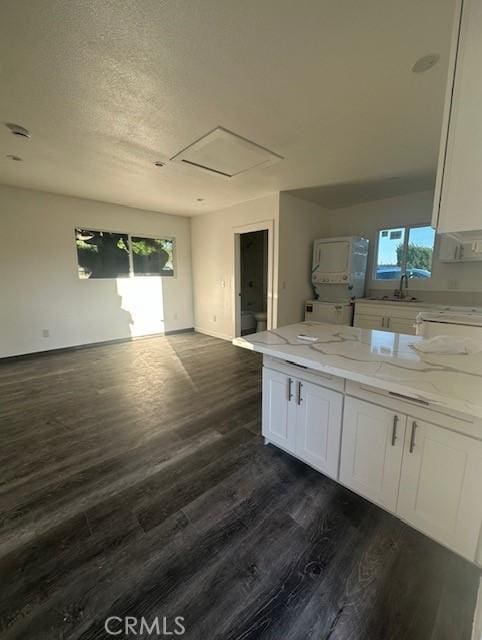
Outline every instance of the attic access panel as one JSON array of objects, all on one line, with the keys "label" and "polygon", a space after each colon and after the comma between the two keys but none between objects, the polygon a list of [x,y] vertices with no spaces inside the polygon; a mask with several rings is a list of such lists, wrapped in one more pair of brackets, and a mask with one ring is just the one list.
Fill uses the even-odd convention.
[{"label": "attic access panel", "polygon": [[172,157],[171,161],[180,162],[213,173],[230,178],[251,169],[269,166],[283,159],[283,157],[255,143],[229,131],[221,127],[218,127]]}]

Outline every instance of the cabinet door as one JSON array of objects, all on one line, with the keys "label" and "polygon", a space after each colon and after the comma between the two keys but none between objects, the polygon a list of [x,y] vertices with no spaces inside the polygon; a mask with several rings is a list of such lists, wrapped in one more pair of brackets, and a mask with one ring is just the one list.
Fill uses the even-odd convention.
[{"label": "cabinet door", "polygon": [[296,455],[301,458],[320,471],[329,476],[336,479],[338,475],[338,467],[340,444],[342,413],[342,394],[307,382],[297,381],[296,388],[297,413],[296,426]]},{"label": "cabinet door", "polygon": [[273,443],[290,452],[295,453],[296,433],[296,406],[294,400],[295,379],[283,373],[263,367],[262,400],[262,430],[263,436]]},{"label": "cabinet door", "polygon": [[476,440],[412,418],[408,418],[406,433],[397,513],[408,522],[425,533],[470,559],[474,560],[482,519],[482,443]]},{"label": "cabinet door", "polygon": [[356,327],[375,330],[383,330],[385,323],[385,316],[380,316],[356,313],[354,321],[354,326]]},{"label": "cabinet door", "polygon": [[[482,84],[480,80],[480,62],[482,58],[482,3],[478,0],[464,0],[459,34],[455,29],[454,38],[454,48],[458,45],[457,56],[454,51],[451,59],[456,59],[453,92],[447,91],[445,123],[448,128],[445,148],[442,141],[440,165],[438,169],[435,205],[440,204],[437,226],[440,232],[452,232],[481,229],[481,219],[482,187],[480,179],[482,172],[482,120],[480,116],[482,109]],[[441,198],[437,195],[441,190]]]},{"label": "cabinet door", "polygon": [[345,401],[341,453],[340,481],[355,491],[391,511],[395,511],[397,499],[405,430],[406,416],[384,408],[346,396]]},{"label": "cabinet door", "polygon": [[415,327],[415,321],[404,318],[395,318],[391,317],[387,319],[388,330],[392,332],[411,335],[415,335],[416,332]]}]

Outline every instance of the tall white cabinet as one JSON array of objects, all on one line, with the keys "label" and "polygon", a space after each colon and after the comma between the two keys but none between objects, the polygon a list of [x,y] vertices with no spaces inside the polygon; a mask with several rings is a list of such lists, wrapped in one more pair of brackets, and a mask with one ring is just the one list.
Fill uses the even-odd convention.
[{"label": "tall white cabinet", "polygon": [[457,0],[451,59],[450,65],[436,185],[432,226],[441,233],[469,231],[482,229],[482,183],[480,179],[482,172],[482,83],[480,79],[480,69],[482,57],[482,0]]}]

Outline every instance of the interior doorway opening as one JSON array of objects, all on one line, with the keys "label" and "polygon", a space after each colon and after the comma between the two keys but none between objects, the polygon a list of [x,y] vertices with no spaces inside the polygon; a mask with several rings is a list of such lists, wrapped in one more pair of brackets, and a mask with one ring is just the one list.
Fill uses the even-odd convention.
[{"label": "interior doorway opening", "polygon": [[254,225],[235,231],[235,304],[234,335],[237,337],[272,329],[272,222],[258,225]]}]

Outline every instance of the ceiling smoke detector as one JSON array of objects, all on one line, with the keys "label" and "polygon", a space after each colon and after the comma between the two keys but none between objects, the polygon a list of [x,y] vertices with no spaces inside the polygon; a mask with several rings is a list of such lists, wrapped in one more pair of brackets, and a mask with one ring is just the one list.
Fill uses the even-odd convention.
[{"label": "ceiling smoke detector", "polygon": [[12,134],[18,137],[29,139],[31,138],[31,134],[29,130],[22,126],[17,124],[11,123],[6,123],[5,126],[10,130]]},{"label": "ceiling smoke detector", "polygon": [[231,178],[250,169],[266,167],[280,161],[283,157],[266,148],[221,127],[217,127],[181,151],[170,159],[176,163],[182,163],[196,169],[227,178]]},{"label": "ceiling smoke detector", "polygon": [[155,161],[154,164],[157,167],[161,167],[165,166],[165,162],[158,160],[159,161]]},{"label": "ceiling smoke detector", "polygon": [[418,59],[415,63],[412,68],[412,72],[417,73],[422,73],[427,71],[433,67],[440,59],[440,54],[433,53],[424,56]]}]

